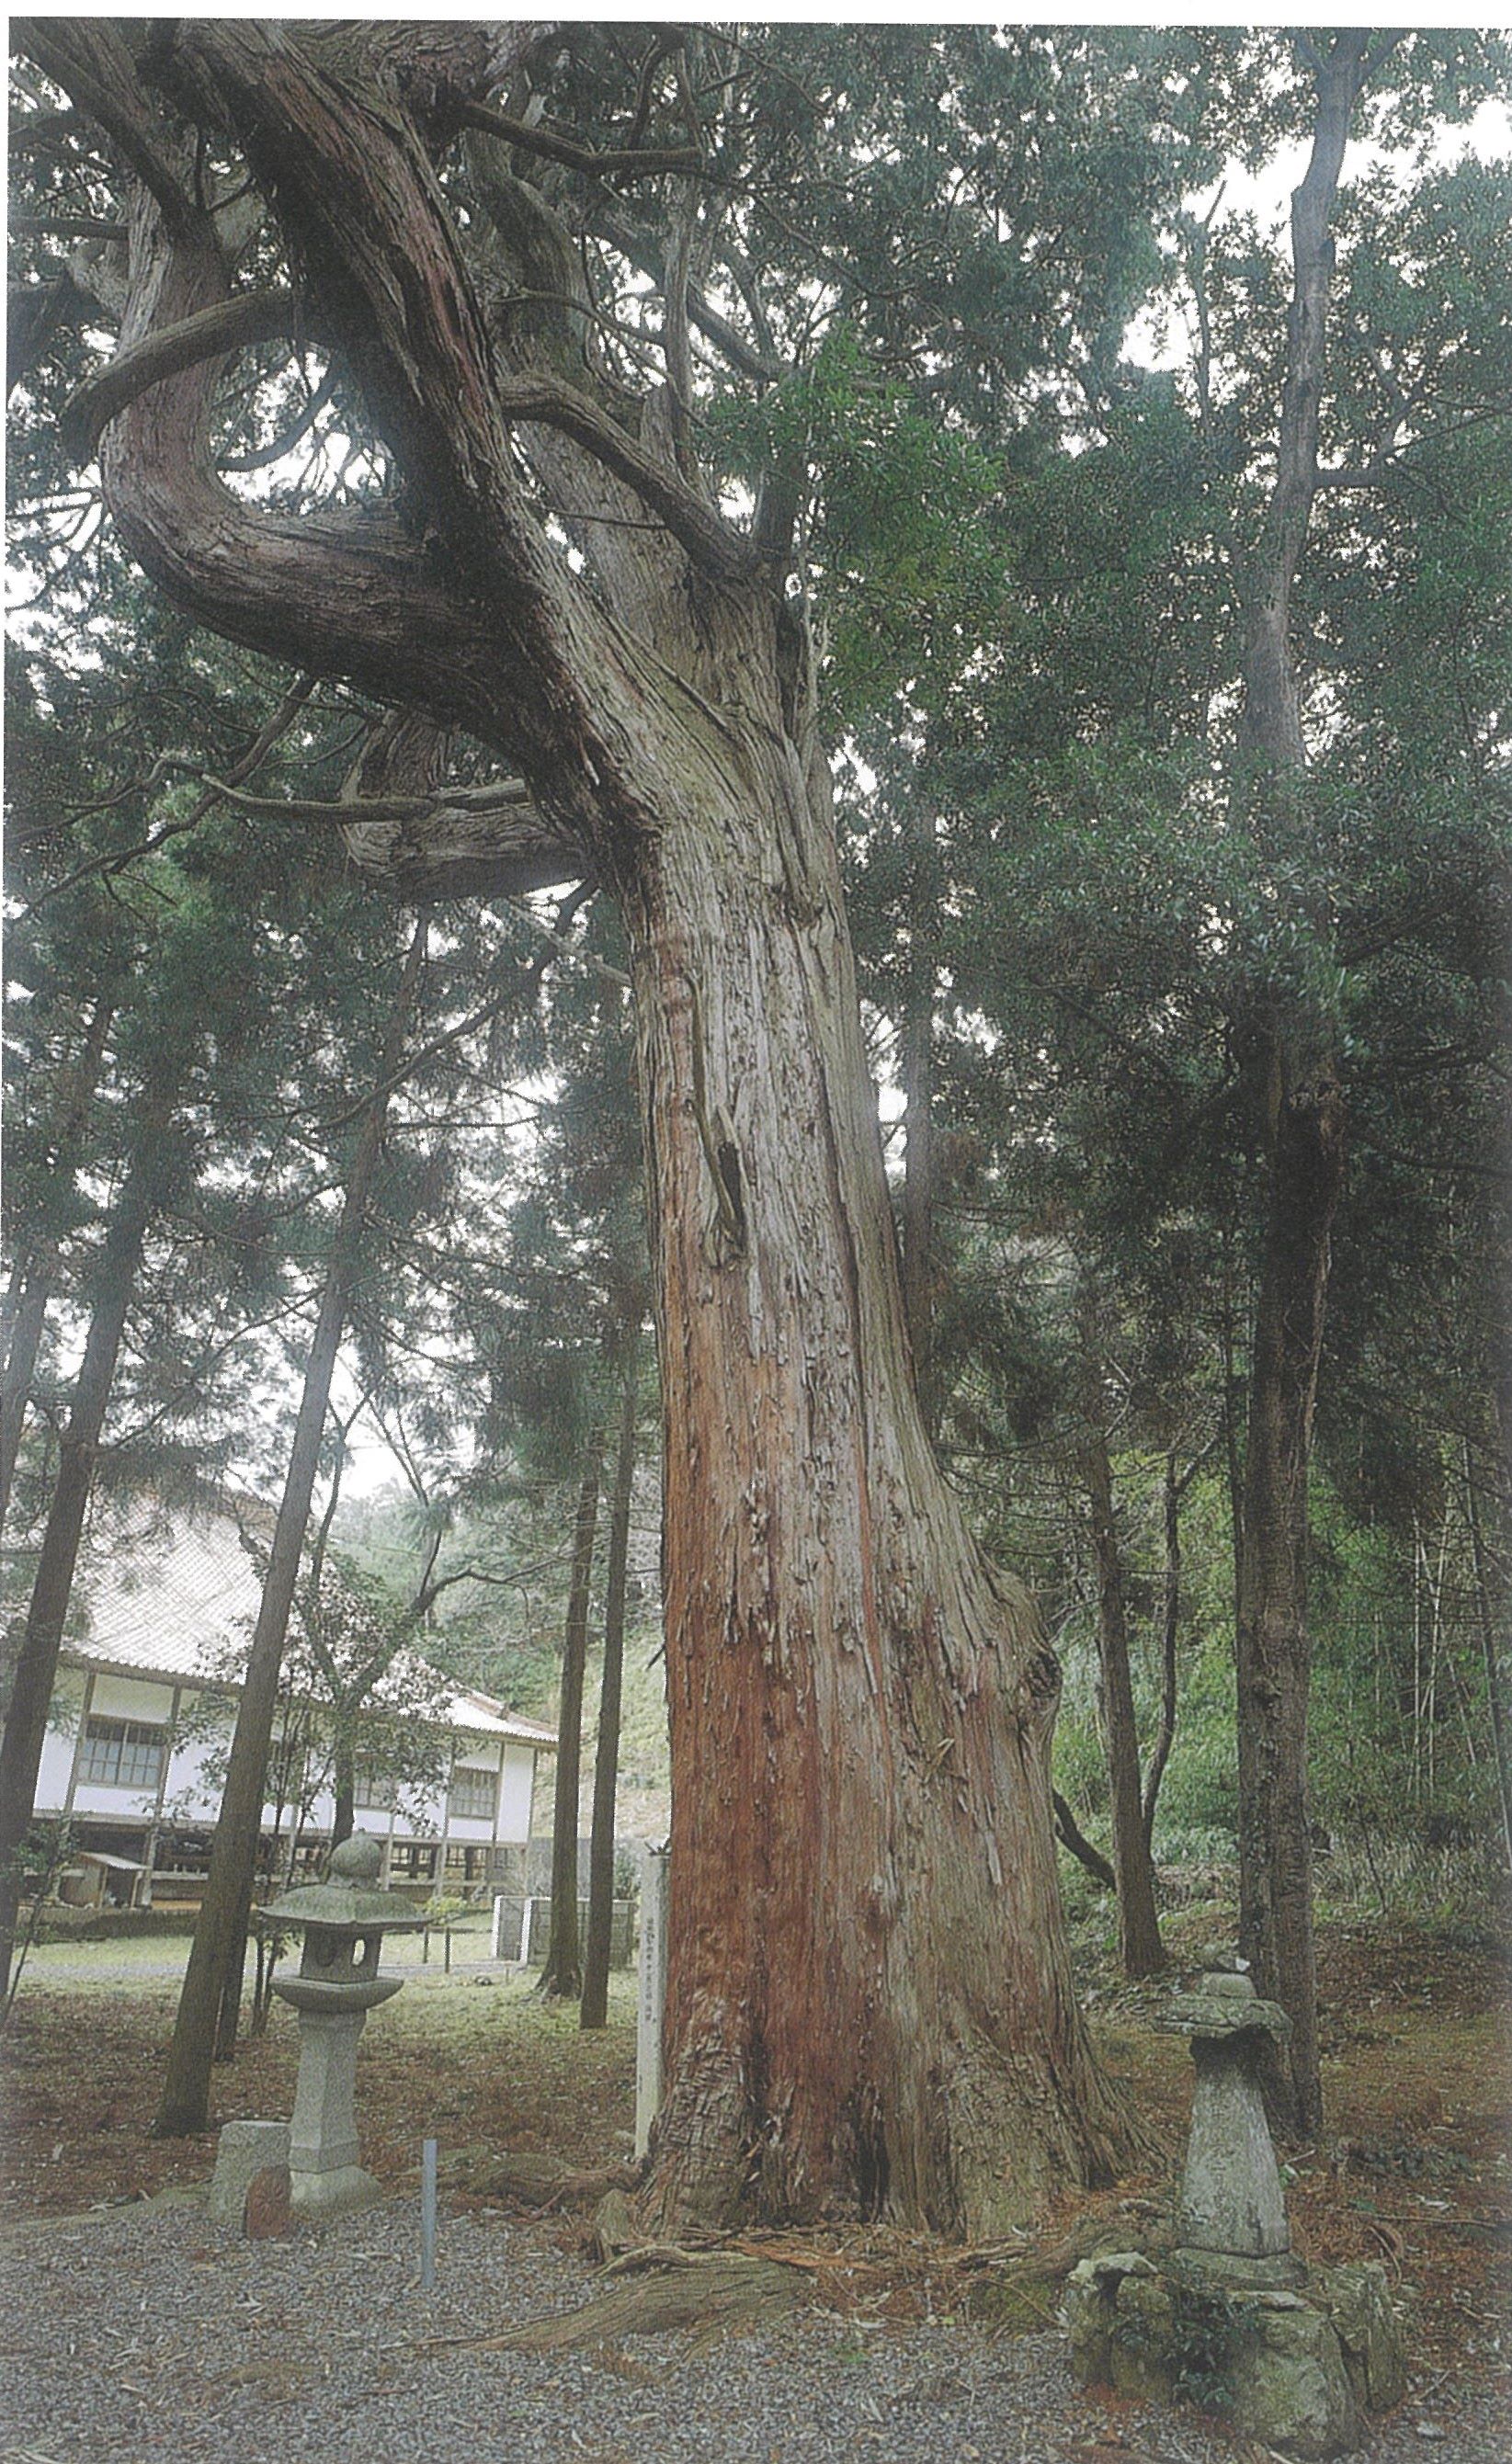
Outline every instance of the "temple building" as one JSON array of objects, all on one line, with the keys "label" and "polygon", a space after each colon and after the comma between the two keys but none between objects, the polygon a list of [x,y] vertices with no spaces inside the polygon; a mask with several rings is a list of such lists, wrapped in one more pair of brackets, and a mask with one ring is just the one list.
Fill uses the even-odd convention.
[{"label": "temple building", "polygon": [[[67,1860],[57,1884],[64,1899],[142,1905],[197,1901],[208,1863],[245,1656],[261,1592],[254,1541],[268,1509],[242,1500],[215,1499],[186,1509],[139,1504],[106,1511],[81,1561],[40,1771],[35,1815],[69,1822]],[[356,1823],[383,1840],[383,1883],[449,1894],[480,1893],[499,1875],[502,1852],[531,1838],[538,1755],[555,1749],[555,1732],[403,1652],[354,1718]],[[324,1852],[334,1822],[330,1715],[316,1687],[301,1689],[294,1652],[275,1727],[259,1868],[273,1887],[308,1870]],[[407,1750],[395,1752],[395,1734],[407,1730]]]}]

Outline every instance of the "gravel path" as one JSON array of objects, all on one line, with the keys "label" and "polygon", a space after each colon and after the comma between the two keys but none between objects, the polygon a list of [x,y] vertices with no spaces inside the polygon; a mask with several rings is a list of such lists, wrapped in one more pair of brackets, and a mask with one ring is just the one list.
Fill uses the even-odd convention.
[{"label": "gravel path", "polygon": [[[868,2328],[814,2311],[776,2330],[692,2354],[680,2339],[634,2339],[607,2357],[415,2349],[427,2340],[478,2334],[582,2302],[589,2288],[585,2266],[555,2251],[541,2228],[471,2219],[443,2219],[435,2293],[418,2292],[415,2207],[395,2200],[322,2235],[306,2230],[287,2243],[249,2242],[194,2205],[139,2205],[90,2218],[11,2226],[0,2260],[0,2464],[143,2464],[158,2456],[184,2464],[1228,2464],[1254,2455],[1189,2416],[1095,2404],[1072,2388],[1059,2336],[999,2337],[960,2321]],[[1368,2450],[1372,2464],[1509,2464],[1512,2418],[1505,2400],[1438,2387],[1408,2405]]]}]

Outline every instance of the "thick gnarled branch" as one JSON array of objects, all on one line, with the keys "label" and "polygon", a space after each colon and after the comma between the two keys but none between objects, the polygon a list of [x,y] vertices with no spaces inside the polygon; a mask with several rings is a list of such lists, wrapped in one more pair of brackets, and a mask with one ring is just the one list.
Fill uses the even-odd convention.
[{"label": "thick gnarled branch", "polygon": [[584,858],[544,821],[524,784],[516,781],[485,787],[449,787],[428,795],[359,796],[337,802],[255,797],[208,776],[207,787],[250,818],[340,829],[353,864],[410,897],[440,897],[486,892],[512,897],[582,877]]},{"label": "thick gnarled branch", "polygon": [[594,150],[565,139],[541,124],[530,124],[476,102],[464,101],[457,106],[456,116],[461,124],[499,138],[511,145],[594,176],[629,173],[648,176],[668,172],[699,172],[705,167],[705,155],[696,148],[625,147]]},{"label": "thick gnarled branch", "polygon": [[504,418],[551,426],[573,438],[617,477],[623,480],[664,523],[696,564],[712,579],[733,583],[749,579],[756,569],[752,542],[736,532],[661,457],[646,450],[598,409],[586,395],[566,385],[547,379],[522,377],[501,382],[496,389],[499,408]]},{"label": "thick gnarled branch", "polygon": [[93,459],[106,425],[151,386],[180,373],[252,344],[296,334],[300,322],[298,304],[292,290],[280,287],[234,293],[171,326],[156,330],[132,346],[118,350],[106,366],[76,390],[63,410],[60,432],[67,451],[81,464]]},{"label": "thick gnarled branch", "polygon": [[12,22],[11,38],[113,141],[124,162],[150,192],[170,228],[183,231],[194,219],[189,187],[164,154],[142,103],[131,55],[121,28],[103,19],[83,23],[22,18]]}]

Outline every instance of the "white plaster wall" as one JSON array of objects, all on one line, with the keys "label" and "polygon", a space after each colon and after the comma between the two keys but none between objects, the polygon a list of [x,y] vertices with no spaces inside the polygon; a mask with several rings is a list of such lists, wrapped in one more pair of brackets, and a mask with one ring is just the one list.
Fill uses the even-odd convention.
[{"label": "white plaster wall", "polygon": [[156,1804],[156,1791],[92,1784],[79,1784],[76,1791],[73,1808],[74,1815],[96,1815],[127,1823],[151,1819]]},{"label": "white plaster wall", "polygon": [[536,1749],[512,1741],[504,1741],[503,1773],[496,1836],[500,1842],[512,1844],[525,1842],[530,1835]]},{"label": "white plaster wall", "polygon": [[103,1717],[132,1719],[165,1726],[170,1718],[173,1702],[172,1686],[144,1680],[99,1673],[97,1677],[90,1705],[92,1714]]},{"label": "white plaster wall", "polygon": [[75,1749],[77,1724],[65,1734],[51,1729],[45,1734],[35,1799],[36,1811],[41,1815],[58,1815],[63,1808]]},{"label": "white plaster wall", "polygon": [[208,1781],[203,1771],[209,1749],[203,1742],[178,1749],[171,1757],[164,1795],[164,1810],[169,1819],[199,1823],[214,1820],[219,1809],[219,1777]]},{"label": "white plaster wall", "polygon": [[491,1744],[470,1743],[457,1749],[454,1757],[455,1768],[463,1769],[483,1769],[494,1772],[498,1771],[503,1741]]},{"label": "white plaster wall", "polygon": [[[198,1694],[185,1690],[180,1705],[180,1729],[170,1758],[164,1792],[164,1815],[169,1821],[212,1822],[218,1816],[220,1793],[224,1781],[226,1752],[234,1720],[230,1706],[217,1702],[202,1713]],[[207,1766],[215,1766],[207,1777]]]}]

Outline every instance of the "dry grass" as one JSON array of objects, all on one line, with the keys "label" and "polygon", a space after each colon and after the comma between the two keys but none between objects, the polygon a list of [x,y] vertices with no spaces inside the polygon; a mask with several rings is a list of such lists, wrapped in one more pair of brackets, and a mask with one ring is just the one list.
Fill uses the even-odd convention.
[{"label": "dry grass", "polygon": [[[631,2151],[634,2100],[634,1987],[627,1974],[611,1980],[610,2023],[603,2032],[581,2032],[575,2009],[541,2005],[525,1983],[458,1955],[452,1977],[404,1962],[406,1989],[369,2019],[359,2057],[359,2119],[364,2164],[395,2190],[409,2184],[426,2136],[437,2138],[444,2152],[468,2143],[563,2154],[586,2165],[620,2162]],[[216,2134],[164,2142],[149,2135],[187,1944],[159,1941],[45,1947],[33,1953],[0,2058],[1,2179],[11,2212],[62,2214],[208,2178]],[[212,2086],[212,2122],[290,2113],[298,2063],[296,2014],[278,2003],[266,2038],[243,2042],[233,2064],[216,2067]]]}]

